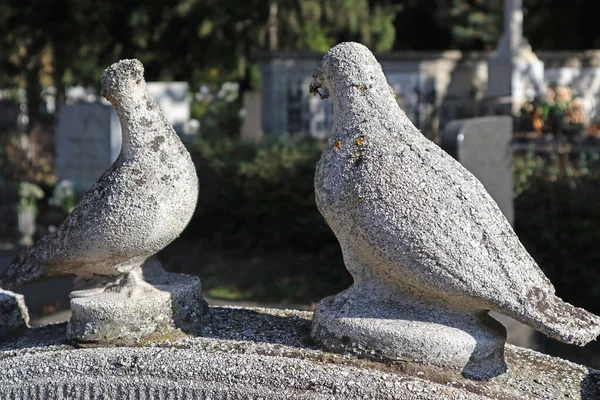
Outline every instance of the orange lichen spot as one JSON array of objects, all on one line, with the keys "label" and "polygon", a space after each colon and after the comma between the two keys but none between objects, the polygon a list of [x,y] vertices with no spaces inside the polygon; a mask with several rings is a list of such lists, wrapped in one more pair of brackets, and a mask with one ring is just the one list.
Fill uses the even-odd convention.
[{"label": "orange lichen spot", "polygon": [[364,200],[363,198],[359,198],[359,204],[363,204]]},{"label": "orange lichen spot", "polygon": [[342,143],[339,139],[337,142],[336,140],[334,147],[335,151],[339,151],[340,150],[342,146]]},{"label": "orange lichen spot", "polygon": [[363,137],[359,137],[355,139],[355,144],[358,146],[362,145],[365,141],[365,138]]}]

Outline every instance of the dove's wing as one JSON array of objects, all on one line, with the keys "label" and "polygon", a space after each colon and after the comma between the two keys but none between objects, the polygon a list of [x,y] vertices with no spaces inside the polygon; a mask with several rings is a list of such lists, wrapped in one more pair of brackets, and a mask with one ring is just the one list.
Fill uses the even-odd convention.
[{"label": "dove's wing", "polygon": [[[157,214],[155,202],[146,201],[147,191],[139,190],[139,185],[143,185],[153,171],[144,171],[126,164],[120,157],[85,194],[69,216],[55,232],[41,239],[28,252],[28,262],[49,267],[49,276],[61,275],[63,269],[71,274],[77,270],[91,266],[97,274],[115,275],[115,266],[128,261],[136,262],[148,252],[143,242],[152,231],[156,222],[153,216]],[[142,205],[136,208],[135,203]],[[103,265],[107,270],[103,272]]]}]

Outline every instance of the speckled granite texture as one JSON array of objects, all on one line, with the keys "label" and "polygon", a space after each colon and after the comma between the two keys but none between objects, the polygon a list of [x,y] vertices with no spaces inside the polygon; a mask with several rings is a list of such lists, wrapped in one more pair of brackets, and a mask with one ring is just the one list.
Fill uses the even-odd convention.
[{"label": "speckled granite texture", "polygon": [[347,268],[354,278],[354,284],[341,294],[318,303],[315,315],[314,337],[325,344],[351,342],[393,358],[414,359],[433,364],[462,367],[467,374],[485,379],[502,373],[505,369],[502,357],[506,331],[486,313],[492,310],[520,321],[553,338],[582,346],[600,335],[600,318],[555,297],[555,289],[523,246],[495,202],[477,179],[450,156],[418,131],[400,108],[377,60],[365,46],[355,43],[342,43],[331,49],[323,58],[314,74],[310,90],[317,95],[325,87],[334,106],[334,119],[332,131],[317,167],[315,178],[316,204],[339,241]]},{"label": "speckled granite texture", "polygon": [[374,356],[360,358],[351,353],[337,354],[323,351],[310,339],[311,313],[290,310],[252,309],[213,307],[206,323],[197,336],[144,343],[139,347],[104,348],[98,347],[76,348],[64,343],[65,324],[32,329],[20,339],[0,344],[0,398],[23,399],[145,399],[164,398],[183,399],[216,398],[245,399],[251,398],[274,399],[572,399],[582,398],[588,400],[600,398],[600,376],[598,371],[528,350],[508,345],[506,349],[507,373],[488,382],[474,381],[463,378],[459,371],[402,361],[380,361]]},{"label": "speckled granite texture", "polygon": [[154,100],[147,92],[143,66],[138,60],[121,60],[105,70],[102,77],[102,95],[112,103],[120,119],[123,137],[121,152],[116,161],[84,195],[72,212],[56,231],[44,237],[17,257],[0,277],[0,286],[5,288],[44,279],[68,275],[76,275],[86,287],[92,284],[83,280],[100,276],[109,278],[119,276],[141,266],[146,259],[161,250],[181,233],[193,215],[198,198],[198,181],[194,165],[190,155]]},{"label": "speckled granite texture", "polygon": [[[198,277],[168,274],[158,264],[154,270],[163,272],[148,279],[148,264],[141,268],[147,260],[180,235],[194,214],[198,196],[198,177],[189,153],[146,88],[143,65],[137,60],[121,60],[105,70],[102,76],[102,95],[111,102],[119,117],[123,136],[121,151],[117,159],[82,198],[72,212],[54,233],[49,234],[17,256],[0,277],[0,286],[7,287],[64,276],[75,276],[77,289],[70,294],[73,313],[67,333],[70,339],[127,343],[193,325],[190,321],[198,319],[206,305],[202,297]],[[153,265],[159,263],[154,259],[148,262]]]},{"label": "speckled granite texture", "polygon": [[70,302],[72,315],[67,328],[67,339],[84,342],[98,342],[119,345],[138,344],[153,338],[172,337],[186,333],[196,332],[203,322],[203,317],[208,307],[203,297],[199,278],[191,275],[169,273],[164,270],[156,257],[152,257],[144,265],[139,274],[136,269],[126,275],[116,291],[110,288],[96,295],[72,298]]},{"label": "speckled granite texture", "polygon": [[0,341],[23,332],[27,328],[29,321],[28,311],[25,304],[24,298],[22,295],[0,289]]}]

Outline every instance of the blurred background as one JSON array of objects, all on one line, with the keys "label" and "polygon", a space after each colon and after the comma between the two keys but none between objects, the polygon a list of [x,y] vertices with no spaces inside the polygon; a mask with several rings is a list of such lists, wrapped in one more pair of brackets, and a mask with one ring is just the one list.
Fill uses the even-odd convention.
[{"label": "blurred background", "polygon": [[[368,46],[377,56],[402,108],[424,135],[444,147],[483,181],[515,228],[517,234],[565,300],[600,315],[600,109],[600,33],[595,20],[600,13],[598,0],[508,0],[491,2],[482,0],[218,0],[0,0],[0,270],[22,249],[58,227],[83,194],[119,154],[121,136],[118,120],[112,108],[99,95],[101,71],[122,57],[142,60],[149,89],[187,146],[196,164],[201,186],[196,214],[182,236],[158,255],[168,270],[199,275],[209,302],[312,309],[321,298],[339,292],[351,284],[337,241],[314,205],[313,172],[332,123],[332,105],[308,94],[311,75],[323,53],[341,41],[358,41]],[[68,319],[69,279],[22,287],[35,324]],[[556,343],[512,321],[501,319],[509,328],[509,339],[516,343],[600,368],[600,349],[593,345],[581,349]],[[482,129],[470,129],[469,121],[484,125]],[[504,120],[482,118],[487,116],[504,116]]]}]

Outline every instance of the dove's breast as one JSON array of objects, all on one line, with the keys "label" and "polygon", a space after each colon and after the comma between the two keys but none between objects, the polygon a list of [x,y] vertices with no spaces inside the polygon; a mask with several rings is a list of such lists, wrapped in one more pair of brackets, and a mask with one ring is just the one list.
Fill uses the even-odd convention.
[{"label": "dove's breast", "polygon": [[[179,235],[191,219],[196,206],[198,191],[198,181],[194,166],[187,151],[169,151],[165,149],[163,153],[136,155],[135,162],[128,162],[121,155],[114,164],[84,196],[67,219],[48,240],[51,244],[51,249],[36,257],[57,268],[71,268],[70,265],[77,266],[78,274],[85,274],[87,270],[99,275],[116,275],[138,266],[140,261],[158,252]],[[69,245],[77,242],[77,246]]]}]

